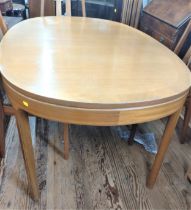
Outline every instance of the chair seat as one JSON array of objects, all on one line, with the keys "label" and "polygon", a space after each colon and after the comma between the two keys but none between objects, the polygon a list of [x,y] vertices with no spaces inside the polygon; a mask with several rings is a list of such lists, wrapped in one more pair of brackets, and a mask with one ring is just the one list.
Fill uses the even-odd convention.
[{"label": "chair seat", "polygon": [[24,19],[21,17],[16,17],[8,16],[4,16],[4,19],[8,28],[9,29],[16,24],[22,21]]},{"label": "chair seat", "polygon": [[13,10],[16,11],[24,11],[25,9],[25,5],[16,3],[13,3]]}]

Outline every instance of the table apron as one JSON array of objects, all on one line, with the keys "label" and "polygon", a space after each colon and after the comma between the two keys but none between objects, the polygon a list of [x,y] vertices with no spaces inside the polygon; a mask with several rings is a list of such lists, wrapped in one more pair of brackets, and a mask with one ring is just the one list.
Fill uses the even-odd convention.
[{"label": "table apron", "polygon": [[123,109],[91,109],[83,108],[69,107],[58,105],[36,100],[21,93],[17,90],[13,89],[4,79],[3,81],[4,87],[9,98],[13,106],[17,110],[23,110],[33,115],[41,117],[46,119],[53,120],[66,123],[75,124],[85,125],[106,126],[125,125],[146,122],[162,118],[170,115],[174,113],[182,107],[185,102],[188,93],[186,93],[181,97],[166,103],[150,106],[135,107]]}]

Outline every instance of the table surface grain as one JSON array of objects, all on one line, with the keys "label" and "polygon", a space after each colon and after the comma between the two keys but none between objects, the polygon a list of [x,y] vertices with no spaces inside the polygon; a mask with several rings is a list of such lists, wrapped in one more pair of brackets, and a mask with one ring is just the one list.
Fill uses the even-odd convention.
[{"label": "table surface grain", "polygon": [[103,106],[126,107],[130,105],[146,103],[147,104],[156,104],[160,102],[167,102],[175,99],[188,89],[190,85],[190,72],[186,66],[176,55],[154,39],[139,31],[123,24],[106,20],[77,17],[45,17],[29,19],[22,22],[11,28],[0,43],[0,69],[3,76],[6,79],[16,88],[40,100],[57,101],[64,105],[84,107],[89,105],[92,107],[97,106],[101,107]]}]

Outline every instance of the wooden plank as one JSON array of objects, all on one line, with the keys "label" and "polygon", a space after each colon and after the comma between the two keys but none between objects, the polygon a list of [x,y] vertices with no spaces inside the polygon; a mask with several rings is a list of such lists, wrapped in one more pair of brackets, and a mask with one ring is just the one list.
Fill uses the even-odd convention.
[{"label": "wooden plank", "polygon": [[[153,190],[149,191],[150,199],[154,204],[159,206],[155,209],[187,209],[191,203],[188,197],[184,195],[184,190],[188,190],[188,194],[190,193],[189,184],[185,178],[185,166],[189,164],[191,156],[189,155],[190,147],[187,145],[180,145],[179,140],[176,134],[174,133],[172,141],[168,151],[163,165],[161,169],[160,176],[160,180],[159,178],[158,183]],[[141,125],[141,132],[151,132],[155,131],[155,139],[159,142],[165,128],[165,123],[159,123],[162,121],[155,121],[151,123],[145,123]],[[144,150],[141,150],[141,153],[145,156]],[[157,190],[159,194],[157,195],[155,190]],[[164,207],[160,207],[163,202]]]},{"label": "wooden plank", "polygon": [[[70,141],[70,156],[67,162],[63,158],[63,128],[62,124],[47,121],[40,119],[37,120],[37,133],[33,144],[37,161],[37,173],[41,192],[39,202],[33,202],[29,196],[29,192],[27,188],[27,181],[24,169],[24,163],[22,158],[16,126],[14,118],[11,118],[6,139],[6,146],[7,154],[0,166],[0,184],[1,188],[0,201],[0,209],[60,209],[113,209],[117,208],[128,209],[189,209],[191,205],[191,190],[190,185],[185,176],[185,169],[188,169],[191,158],[190,152],[191,144],[180,145],[176,133],[174,135],[157,182],[154,190],[148,190],[145,186],[145,182],[149,166],[154,156],[147,153],[142,146],[135,144],[130,148],[126,142],[121,140],[115,128],[86,126],[71,126]],[[164,128],[164,123],[160,121],[155,121],[150,123],[146,123],[139,126],[140,132],[154,132],[157,142],[161,138]]]},{"label": "wooden plank", "polygon": [[68,160],[69,156],[69,125],[66,123],[64,123],[64,159],[67,160]]}]

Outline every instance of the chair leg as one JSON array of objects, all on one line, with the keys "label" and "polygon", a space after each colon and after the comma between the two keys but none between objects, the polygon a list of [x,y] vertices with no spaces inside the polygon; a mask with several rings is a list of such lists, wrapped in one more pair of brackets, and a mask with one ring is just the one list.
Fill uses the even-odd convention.
[{"label": "chair leg", "polygon": [[133,124],[131,129],[130,136],[128,142],[129,145],[133,145],[134,141],[135,134],[137,129],[138,124]]},{"label": "chair leg", "polygon": [[4,158],[5,154],[5,129],[4,131],[5,127],[4,124],[5,122],[4,117],[5,117],[2,103],[0,101],[0,158]]},{"label": "chair leg", "polygon": [[187,103],[185,112],[183,126],[182,131],[180,137],[181,135],[180,139],[180,143],[183,143],[181,144],[185,143],[185,139],[186,135],[189,125],[189,123],[191,119],[191,97],[188,98],[188,103]]},{"label": "chair leg", "polygon": [[67,160],[68,160],[69,156],[69,125],[65,123],[64,126],[64,159]]}]

